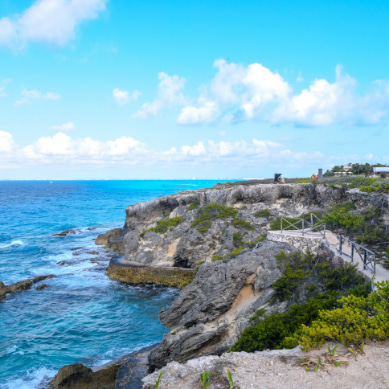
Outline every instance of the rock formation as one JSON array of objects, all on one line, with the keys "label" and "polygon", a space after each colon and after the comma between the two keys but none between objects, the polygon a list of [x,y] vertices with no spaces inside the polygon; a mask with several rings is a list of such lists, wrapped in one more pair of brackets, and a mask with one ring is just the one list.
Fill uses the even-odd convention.
[{"label": "rock formation", "polygon": [[[44,276],[38,276],[21,281],[11,285],[6,285],[2,282],[0,282],[0,300],[6,296],[8,294],[16,293],[16,292],[20,291],[24,291],[30,289],[33,285],[33,284],[37,283],[46,279],[55,277],[55,275],[46,275]],[[38,286],[37,290],[45,289],[43,287],[39,288]],[[44,285],[46,284],[41,284]]]}]

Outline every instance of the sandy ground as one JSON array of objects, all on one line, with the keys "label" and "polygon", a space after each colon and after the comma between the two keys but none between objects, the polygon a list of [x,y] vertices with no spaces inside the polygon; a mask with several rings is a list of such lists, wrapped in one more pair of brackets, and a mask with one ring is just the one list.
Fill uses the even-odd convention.
[{"label": "sandy ground", "polygon": [[[164,367],[159,389],[202,389],[204,385],[200,379],[200,374],[209,370],[212,383],[207,389],[217,389],[231,388],[228,382],[227,369],[231,371],[233,381],[236,389],[249,389],[256,388],[267,389],[290,388],[313,388],[322,389],[343,388],[389,388],[389,340],[383,342],[369,343],[364,346],[363,355],[358,351],[356,356],[343,346],[338,347],[333,358],[328,352],[327,346],[307,353],[297,350],[266,351],[249,354],[244,352],[224,354],[220,357],[214,356],[198,358],[183,364],[173,362]],[[154,389],[160,372],[159,370],[143,379],[143,389]],[[336,367],[331,360],[347,362]],[[320,355],[321,365],[315,369]]]}]

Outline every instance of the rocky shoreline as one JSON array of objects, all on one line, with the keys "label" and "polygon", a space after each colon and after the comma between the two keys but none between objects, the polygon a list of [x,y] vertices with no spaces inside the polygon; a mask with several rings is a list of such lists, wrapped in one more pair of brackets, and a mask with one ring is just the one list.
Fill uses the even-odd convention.
[{"label": "rocky shoreline", "polygon": [[[191,359],[212,356],[219,356],[228,351],[237,340],[239,335],[249,324],[249,320],[253,313],[261,309],[267,313],[288,311],[289,303],[270,304],[274,291],[271,285],[282,276],[277,257],[281,252],[292,253],[297,249],[291,244],[265,239],[271,224],[280,216],[296,217],[308,212],[323,212],[339,202],[352,202],[357,208],[376,207],[382,208],[382,223],[389,224],[389,210],[388,197],[384,195],[363,193],[358,190],[347,191],[344,186],[316,184],[258,184],[243,186],[218,186],[212,189],[183,192],[127,207],[124,229],[115,229],[99,236],[96,241],[121,255],[111,259],[106,274],[112,279],[132,284],[145,284],[150,283],[179,287],[183,290],[170,307],[161,311],[159,320],[171,330],[157,346],[143,351],[137,382],[120,386],[117,380],[123,362],[105,368],[109,379],[103,388],[151,388],[150,380],[140,384],[139,376],[175,363],[184,363]],[[72,364],[76,369],[70,382],[63,369],[71,372],[73,368],[63,367],[52,383],[52,388],[101,388],[95,383],[103,372],[93,372]],[[83,384],[75,378],[79,375],[84,376]],[[128,358],[136,358],[136,353]]]}]

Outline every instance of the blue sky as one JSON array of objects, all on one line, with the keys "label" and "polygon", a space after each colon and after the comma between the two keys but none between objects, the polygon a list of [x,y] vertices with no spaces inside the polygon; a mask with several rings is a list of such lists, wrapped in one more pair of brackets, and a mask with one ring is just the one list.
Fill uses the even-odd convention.
[{"label": "blue sky", "polygon": [[278,171],[289,177],[311,175],[317,168],[352,162],[389,163],[388,137],[389,87],[388,35],[389,3],[384,1],[244,1],[54,0],[0,0],[0,179],[89,178],[234,178],[267,177]]}]

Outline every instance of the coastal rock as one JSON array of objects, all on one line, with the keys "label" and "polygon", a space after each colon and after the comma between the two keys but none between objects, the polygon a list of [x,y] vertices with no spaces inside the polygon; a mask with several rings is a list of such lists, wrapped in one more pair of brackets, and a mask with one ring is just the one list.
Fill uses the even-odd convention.
[{"label": "coastal rock", "polygon": [[44,276],[38,276],[21,281],[18,282],[14,284],[8,285],[6,285],[2,282],[0,282],[0,300],[6,296],[8,294],[16,293],[16,292],[20,291],[24,291],[30,289],[33,285],[33,284],[37,283],[46,279],[55,277],[55,275],[46,275]]},{"label": "coastal rock", "polygon": [[47,288],[48,286],[47,284],[43,283],[41,285],[37,286],[36,290],[42,290]]},{"label": "coastal rock", "polygon": [[150,284],[163,285],[181,288],[192,281],[195,277],[196,271],[192,269],[169,267],[146,266],[138,263],[125,261],[122,257],[113,257],[110,261],[107,273],[111,279],[131,284]]},{"label": "coastal rock", "polygon": [[150,373],[149,369],[148,358],[150,351],[156,346],[153,345],[123,356],[99,367],[91,369],[80,363],[65,366],[60,369],[56,375],[50,382],[48,386],[49,389],[142,389],[142,379]]},{"label": "coastal rock", "polygon": [[[282,251],[287,253],[296,251],[293,247],[287,244],[264,241],[260,246],[227,261],[220,260],[213,263],[205,263],[201,265],[193,282],[183,290],[170,307],[161,311],[160,316],[161,322],[170,329],[170,333],[165,335],[163,340],[150,354],[150,364],[152,368],[159,368],[171,361],[183,362],[194,357],[219,354],[227,351],[236,341],[239,334],[248,326],[248,320],[257,309],[266,308],[273,309],[266,306],[273,294],[272,284],[281,276],[275,255]],[[285,307],[278,304],[277,309],[281,312]]]},{"label": "coastal rock", "polygon": [[49,389],[115,389],[115,381],[120,365],[113,365],[105,369],[102,369],[96,372],[80,363],[68,365],[61,368],[53,379],[49,384]]},{"label": "coastal rock", "polygon": [[53,234],[53,236],[58,237],[62,237],[70,235],[75,235],[81,231],[78,229],[68,229],[61,232]]},{"label": "coastal rock", "polygon": [[104,245],[110,249],[120,254],[124,254],[123,241],[123,229],[121,228],[116,228],[114,229],[109,231],[103,234],[98,235],[98,236],[95,241],[96,246],[97,245]]},{"label": "coastal rock", "polygon": [[[359,208],[370,206],[378,207],[384,211],[383,218],[389,219],[388,197],[383,195],[356,191],[348,191],[342,186],[330,186],[322,184],[302,184],[268,184],[231,186],[219,184],[218,189],[200,190],[180,193],[133,205],[126,209],[126,218],[124,227],[123,250],[126,260],[153,266],[163,266],[196,268],[198,262],[210,261],[213,255],[224,255],[234,250],[233,234],[240,233],[244,242],[253,241],[269,229],[269,219],[262,217],[256,217],[255,212],[268,209],[270,220],[280,216],[296,217],[307,212],[322,212],[337,203],[351,201]],[[234,224],[232,218],[213,220],[208,230],[204,234],[191,225],[198,216],[199,208],[213,203],[229,207],[238,211],[237,218],[251,224],[255,230],[246,229],[244,225]],[[163,233],[148,230],[157,226],[157,222],[166,221],[178,216],[182,216],[182,222]]]}]

